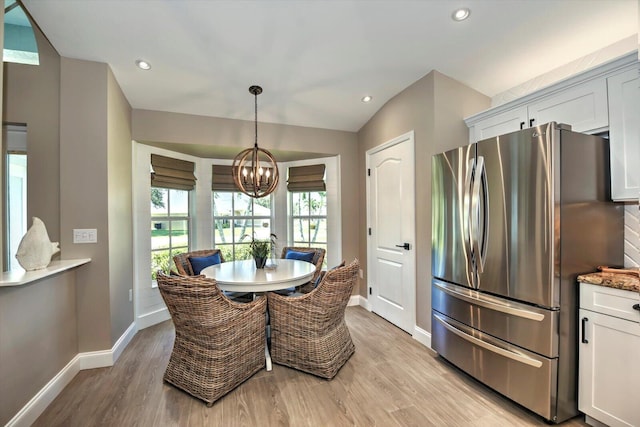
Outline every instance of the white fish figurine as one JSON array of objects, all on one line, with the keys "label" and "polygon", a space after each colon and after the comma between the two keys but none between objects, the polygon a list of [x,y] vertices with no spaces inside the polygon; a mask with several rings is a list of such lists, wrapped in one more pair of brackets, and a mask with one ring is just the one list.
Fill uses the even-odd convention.
[{"label": "white fish figurine", "polygon": [[33,222],[31,226],[23,237],[18,247],[16,254],[16,258],[21,266],[27,271],[46,268],[49,264],[53,255],[60,251],[59,246],[59,242],[51,242],[48,235],[44,222],[37,217],[33,217]]}]

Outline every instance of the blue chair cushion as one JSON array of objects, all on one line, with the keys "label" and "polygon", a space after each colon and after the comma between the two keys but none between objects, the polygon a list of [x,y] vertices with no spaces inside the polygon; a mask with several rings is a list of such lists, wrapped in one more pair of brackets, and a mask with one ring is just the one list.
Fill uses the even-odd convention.
[{"label": "blue chair cushion", "polygon": [[216,253],[210,256],[202,257],[188,257],[189,261],[193,270],[194,275],[199,275],[201,272],[201,270],[209,266],[219,264],[221,263],[220,254]]},{"label": "blue chair cushion", "polygon": [[285,255],[285,259],[291,259],[305,261],[311,263],[313,263],[313,259],[315,254],[314,252],[301,252],[292,250],[288,250]]}]

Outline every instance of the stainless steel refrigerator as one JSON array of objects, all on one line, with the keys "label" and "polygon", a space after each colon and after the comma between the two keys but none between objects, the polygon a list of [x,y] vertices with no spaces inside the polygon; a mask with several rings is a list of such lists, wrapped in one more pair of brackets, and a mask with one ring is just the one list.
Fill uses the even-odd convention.
[{"label": "stainless steel refrigerator", "polygon": [[623,265],[623,207],[610,202],[608,140],[570,131],[568,126],[550,123],[471,144],[433,156],[432,164],[432,348],[441,356],[473,377],[551,422],[560,422],[577,415],[577,274],[595,270],[601,264]]}]

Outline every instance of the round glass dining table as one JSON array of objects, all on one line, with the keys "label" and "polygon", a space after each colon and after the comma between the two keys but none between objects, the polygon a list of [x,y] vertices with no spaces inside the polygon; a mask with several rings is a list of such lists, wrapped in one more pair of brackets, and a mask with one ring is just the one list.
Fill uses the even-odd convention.
[{"label": "round glass dining table", "polygon": [[276,265],[268,265],[262,269],[256,269],[254,259],[249,260],[231,261],[204,268],[200,273],[207,277],[215,279],[220,289],[227,291],[259,293],[284,289],[301,285],[307,283],[313,276],[315,272],[315,265],[305,261],[286,259],[276,259]]}]

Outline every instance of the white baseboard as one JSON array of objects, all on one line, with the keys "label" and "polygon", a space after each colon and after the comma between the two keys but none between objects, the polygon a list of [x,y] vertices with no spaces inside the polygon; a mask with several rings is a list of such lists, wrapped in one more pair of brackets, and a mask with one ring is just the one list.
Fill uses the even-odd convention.
[{"label": "white baseboard", "polygon": [[415,325],[414,329],[413,338],[425,346],[429,348],[431,348],[431,333]]},{"label": "white baseboard", "polygon": [[116,342],[110,351],[108,350],[79,353],[80,361],[80,370],[91,369],[112,366],[135,335],[137,331],[136,323],[132,323]]},{"label": "white baseboard", "polygon": [[123,334],[116,342],[111,350],[89,352],[79,353],[34,396],[4,427],[29,427],[44,411],[77,374],[81,370],[112,366],[129,343],[137,331],[136,323],[132,323]]},{"label": "white baseboard", "polygon": [[28,427],[34,423],[37,418],[41,415],[48,406],[75,376],[80,370],[80,355],[76,355],[66,366],[43,387],[15,416],[7,423],[5,427]]},{"label": "white baseboard", "polygon": [[371,308],[366,298],[360,295],[352,295],[348,303],[348,306],[361,306],[371,312]]},{"label": "white baseboard", "polygon": [[138,330],[141,330],[157,324],[170,319],[170,315],[166,307],[138,316],[136,322]]}]

